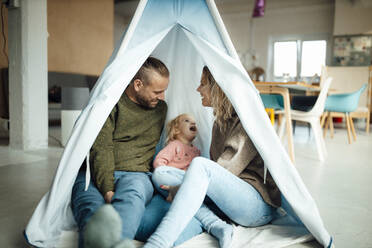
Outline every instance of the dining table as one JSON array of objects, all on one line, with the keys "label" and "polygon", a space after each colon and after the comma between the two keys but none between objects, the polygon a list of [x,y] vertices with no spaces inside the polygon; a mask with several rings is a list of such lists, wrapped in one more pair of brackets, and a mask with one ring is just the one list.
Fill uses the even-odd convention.
[{"label": "dining table", "polygon": [[284,107],[284,115],[286,122],[286,129],[288,145],[288,154],[294,165],[295,161],[295,158],[293,141],[291,111],[290,97],[289,93],[289,89],[292,89],[308,91],[320,91],[320,86],[316,85],[309,84],[305,82],[294,81],[288,82],[269,82],[253,81],[255,87],[259,90],[260,94],[278,94],[283,97]]}]

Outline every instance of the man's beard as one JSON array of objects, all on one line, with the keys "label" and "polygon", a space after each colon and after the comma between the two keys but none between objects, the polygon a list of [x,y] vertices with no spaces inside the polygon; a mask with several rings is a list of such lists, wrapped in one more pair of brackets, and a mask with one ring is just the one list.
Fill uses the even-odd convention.
[{"label": "man's beard", "polygon": [[146,108],[150,108],[151,109],[155,108],[157,104],[156,103],[153,107],[151,104],[151,101],[148,100],[144,97],[140,95],[137,95],[136,98],[137,102],[142,106]]}]

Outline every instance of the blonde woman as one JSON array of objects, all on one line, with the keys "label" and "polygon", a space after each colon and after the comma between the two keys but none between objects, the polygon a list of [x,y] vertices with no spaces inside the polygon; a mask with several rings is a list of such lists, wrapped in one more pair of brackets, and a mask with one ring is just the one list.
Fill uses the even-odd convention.
[{"label": "blonde woman", "polygon": [[281,205],[281,194],[273,179],[269,173],[265,176],[264,162],[246,133],[232,105],[218,85],[207,67],[204,67],[200,86],[196,89],[201,94],[203,106],[214,108],[215,122],[213,127],[210,151],[210,160],[202,157],[197,157],[193,159],[186,173],[182,184],[177,191],[176,187],[166,187],[174,198],[170,209],[157,229],[145,244],[144,248],[163,247],[171,247],[179,235],[202,205],[204,199],[207,195],[233,222],[246,227],[254,227],[268,224],[273,218],[274,210]]},{"label": "blonde woman", "polygon": [[[181,114],[167,124],[167,144],[157,155],[153,163],[154,171],[152,175],[152,180],[154,184],[158,189],[163,187],[163,185],[172,186],[177,186],[182,183],[185,172],[194,157],[200,156],[200,150],[192,144],[197,134],[197,126],[193,116],[186,114]],[[203,229],[218,239],[221,248],[228,248],[231,242],[233,229],[231,225],[228,224],[215,215],[210,209],[203,204],[195,215],[195,217],[202,225]],[[171,195],[166,192],[159,190],[163,195],[171,200]]]}]

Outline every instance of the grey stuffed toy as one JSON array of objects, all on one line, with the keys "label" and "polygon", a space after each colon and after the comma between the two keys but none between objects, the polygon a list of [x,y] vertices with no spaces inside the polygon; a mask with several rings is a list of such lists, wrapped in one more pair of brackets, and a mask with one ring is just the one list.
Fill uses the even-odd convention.
[{"label": "grey stuffed toy", "polygon": [[122,226],[122,222],[120,217],[116,210],[112,206],[111,204],[106,204],[96,211],[96,212],[90,219],[86,225],[84,231],[84,247],[87,248],[135,248],[135,247],[131,240],[121,240]]}]

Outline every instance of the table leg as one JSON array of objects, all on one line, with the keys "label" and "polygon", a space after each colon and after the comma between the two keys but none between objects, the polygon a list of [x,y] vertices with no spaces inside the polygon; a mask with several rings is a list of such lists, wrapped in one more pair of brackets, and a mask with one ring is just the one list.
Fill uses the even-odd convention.
[{"label": "table leg", "polygon": [[330,121],[329,119],[330,123],[330,137],[333,138],[334,136],[334,131],[333,118],[331,112],[329,112],[329,117]]},{"label": "table leg", "polygon": [[[287,133],[288,143],[288,152],[289,156],[293,163],[294,165],[295,161],[294,150],[293,142],[292,125],[290,101],[289,96],[289,92],[287,88],[271,86],[257,86],[257,88],[260,92],[262,94],[278,94],[282,96],[284,100],[284,114]],[[279,131],[279,136],[281,136],[281,131]]]},{"label": "table leg", "polygon": [[326,119],[327,117],[323,131],[323,136],[325,139],[327,131],[329,126],[331,117],[331,113],[329,112],[326,113],[327,116]]},{"label": "table leg", "polygon": [[351,117],[349,113],[349,120],[352,133],[354,140],[355,142],[356,140],[356,134],[354,126],[352,117]]},{"label": "table leg", "polygon": [[352,143],[351,138],[351,131],[349,119],[349,114],[347,113],[345,113],[345,119],[347,127],[348,141],[350,145]]},{"label": "table leg", "polygon": [[288,142],[288,147],[289,155],[293,163],[295,163],[294,148],[293,144],[292,125],[292,121],[290,111],[291,107],[290,106],[289,94],[288,89],[285,90],[287,91],[279,93],[283,96],[284,102],[284,113],[286,121],[286,126]]}]

